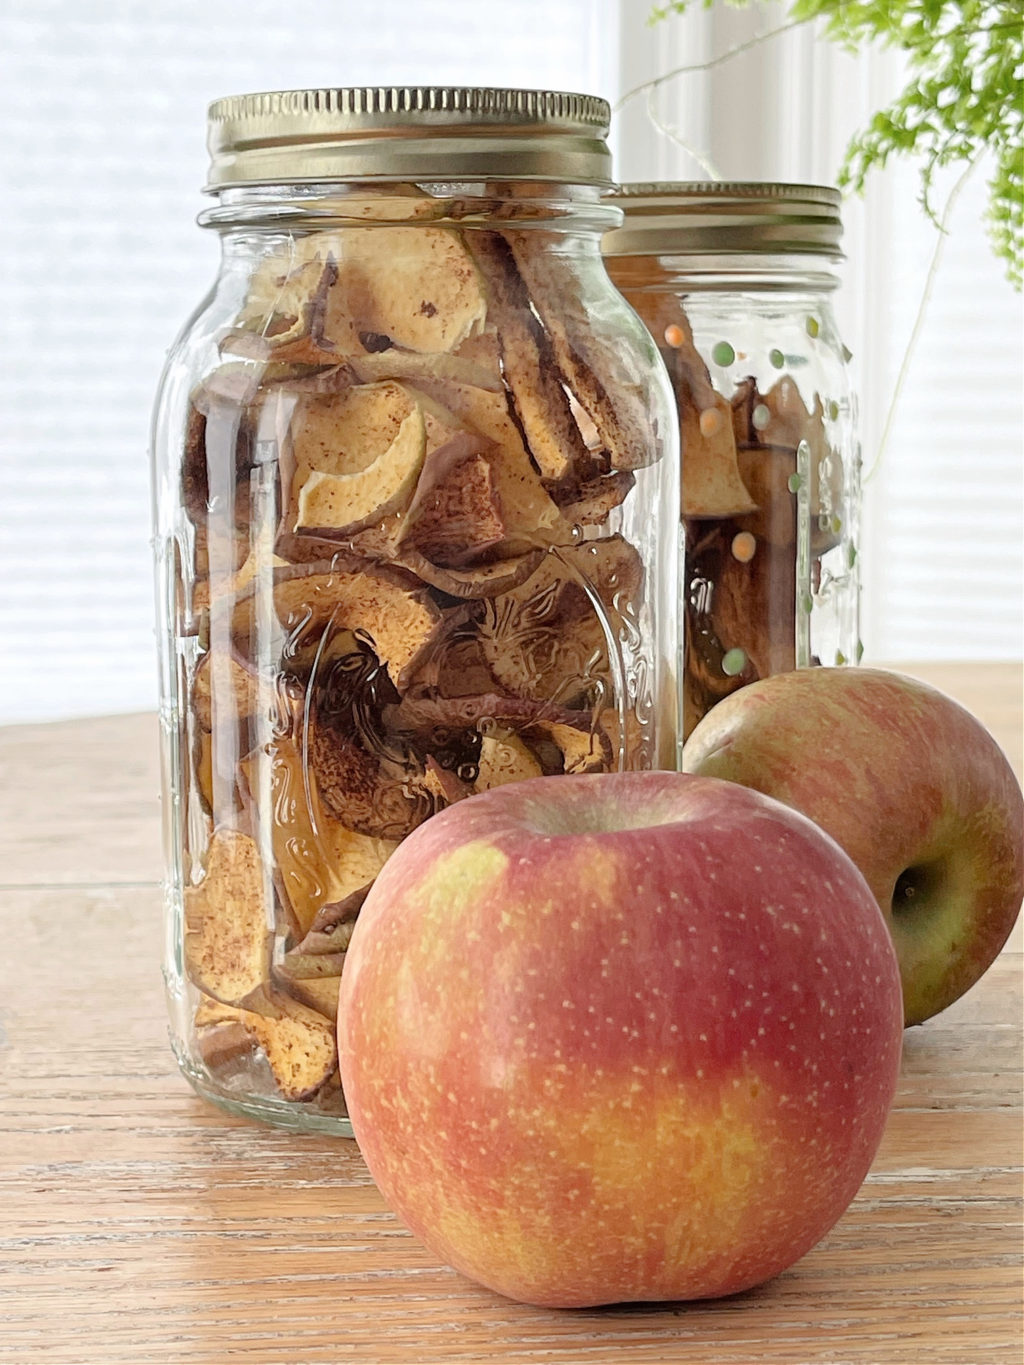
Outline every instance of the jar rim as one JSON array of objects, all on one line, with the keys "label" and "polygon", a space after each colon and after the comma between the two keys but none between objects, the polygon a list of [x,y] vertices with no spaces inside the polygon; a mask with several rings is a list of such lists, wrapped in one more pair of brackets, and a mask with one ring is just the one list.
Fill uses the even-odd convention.
[{"label": "jar rim", "polygon": [[624,210],[624,224],[606,234],[601,248],[606,256],[652,255],[721,256],[733,253],[749,255],[815,255],[842,260],[840,194],[836,187],[803,183],[698,181],[694,182],[642,182],[620,185],[607,198]]},{"label": "jar rim", "polygon": [[314,88],[244,94],[216,99],[208,108],[206,139],[211,161],[205,191],[212,194],[225,187],[348,180],[409,181],[531,180],[612,187],[611,158],[607,140],[611,110],[606,100],[588,94],[517,88],[444,86]]}]

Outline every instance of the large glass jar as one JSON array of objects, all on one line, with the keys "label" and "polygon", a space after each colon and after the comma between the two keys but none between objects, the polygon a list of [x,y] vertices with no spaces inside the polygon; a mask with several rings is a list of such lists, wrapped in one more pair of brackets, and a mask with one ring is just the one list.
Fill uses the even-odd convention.
[{"label": "large glass jar", "polygon": [[856,409],[847,368],[848,354],[838,332],[830,300],[838,284],[841,227],[838,192],[821,186],[703,183],[624,185],[616,196],[626,220],[605,238],[604,249],[611,276],[648,325],[665,359],[675,392],[681,433],[684,549],[680,587],[683,650],[684,736],[723,697],[755,679],[800,667],[859,660],[857,539],[860,498]]},{"label": "large glass jar", "polygon": [[213,205],[200,219],[223,243],[220,276],[169,355],[154,421],[154,472],[168,867],[166,973],[174,1048],[183,1072],[201,1093],[236,1111],[288,1125],[349,1133],[337,1075],[334,1021],[345,950],[363,898],[398,841],[440,808],[501,783],[543,775],[672,766],[678,741],[675,611],[679,461],[671,389],[651,337],[607,278],[599,242],[622,213],[601,198],[609,183],[606,103],[587,97],[517,90],[316,90],[222,100],[210,109]]}]

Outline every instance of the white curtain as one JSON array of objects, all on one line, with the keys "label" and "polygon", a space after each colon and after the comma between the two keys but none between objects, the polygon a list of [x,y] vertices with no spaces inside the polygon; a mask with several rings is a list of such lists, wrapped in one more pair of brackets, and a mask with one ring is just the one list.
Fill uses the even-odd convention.
[{"label": "white curtain", "polygon": [[[373,3],[253,0],[0,0],[0,172],[5,208],[0,224],[0,723],[151,708],[156,704],[147,453],[150,404],[165,351],[214,274],[217,244],[193,225],[205,171],[204,106],[220,94],[304,85],[407,82],[533,85],[617,95],[672,65],[704,60],[780,20],[777,10],[699,13],[686,21],[647,28],[648,0],[377,0]],[[866,492],[864,633],[869,653],[890,658],[1022,656],[1021,301],[1003,282],[978,228],[981,176],[964,194],[886,457]],[[761,179],[831,179],[842,143],[891,75],[882,62],[857,63],[801,32],[663,89],[654,112],[712,155],[722,175]],[[848,261],[839,306],[861,385],[866,462],[870,464],[934,236],[916,209],[913,180],[888,173],[846,210]],[[616,120],[615,143],[621,178],[697,178],[697,167],[634,99]]]}]

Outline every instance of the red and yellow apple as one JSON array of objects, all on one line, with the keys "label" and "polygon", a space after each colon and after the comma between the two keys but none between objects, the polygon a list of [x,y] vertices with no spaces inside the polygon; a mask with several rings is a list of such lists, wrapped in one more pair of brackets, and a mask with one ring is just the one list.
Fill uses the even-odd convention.
[{"label": "red and yellow apple", "polygon": [[865,668],[815,668],[772,676],[744,688],[719,703],[691,733],[683,753],[686,772],[730,780],[770,795],[807,815],[843,847],[866,878],[890,927],[901,969],[906,1024],[919,1023],[950,1005],[981,977],[1007,940],[1024,899],[1024,797],[1006,756],[982,724],[951,698],[924,683],[895,672]]},{"label": "red and yellow apple", "polygon": [[751,1287],[789,1267],[827,1233],[854,1197],[876,1152],[894,1091],[903,1036],[898,968],[886,926],[860,873],[835,843],[797,812],[737,785],[662,772],[540,778],[504,786],[450,807],[416,830],[389,860],[361,909],[342,978],[338,1017],[341,1076],[355,1136],[386,1202],[433,1252],[474,1280],[516,1299],[549,1307],[720,1296]]}]

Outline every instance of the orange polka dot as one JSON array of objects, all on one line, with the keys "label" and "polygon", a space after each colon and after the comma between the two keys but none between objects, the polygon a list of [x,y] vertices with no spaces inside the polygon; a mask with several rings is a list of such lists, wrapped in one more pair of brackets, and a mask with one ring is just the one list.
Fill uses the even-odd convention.
[{"label": "orange polka dot", "polygon": [[746,563],[753,559],[757,547],[756,538],[752,533],[745,531],[735,534],[731,544],[731,550],[734,557],[742,563]]},{"label": "orange polka dot", "polygon": [[722,424],[721,413],[715,408],[708,408],[701,411],[699,418],[699,425],[701,433],[706,437],[711,437],[718,432]]}]

